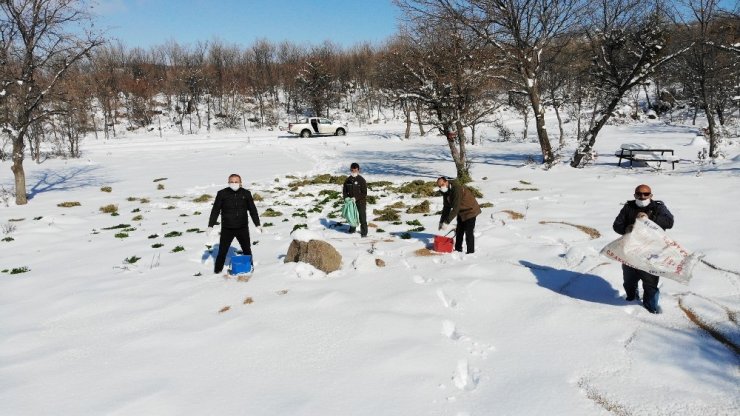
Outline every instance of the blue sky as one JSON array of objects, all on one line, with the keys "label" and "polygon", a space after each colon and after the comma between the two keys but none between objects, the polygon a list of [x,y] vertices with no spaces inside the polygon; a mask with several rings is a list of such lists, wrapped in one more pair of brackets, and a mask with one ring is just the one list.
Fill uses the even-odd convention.
[{"label": "blue sky", "polygon": [[362,42],[380,43],[396,32],[397,19],[401,12],[388,0],[98,0],[95,9],[97,26],[106,30],[109,37],[120,39],[126,47],[146,47],[164,44],[170,39],[182,44],[192,44],[198,41],[209,41],[217,38],[225,42],[248,45],[257,39],[264,38],[276,42],[288,40],[301,44],[317,45],[328,39],[341,46],[350,46]]}]

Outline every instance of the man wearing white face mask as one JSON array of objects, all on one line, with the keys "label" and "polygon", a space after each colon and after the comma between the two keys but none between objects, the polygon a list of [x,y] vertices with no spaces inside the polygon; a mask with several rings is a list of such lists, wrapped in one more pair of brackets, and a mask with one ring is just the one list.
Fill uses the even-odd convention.
[{"label": "man wearing white face mask", "polygon": [[[352,163],[350,167],[350,174],[344,182],[342,194],[344,198],[354,198],[358,213],[360,225],[360,233],[363,238],[367,236],[368,230],[366,217],[367,195],[367,184],[365,179],[360,174],[360,167],[358,163]],[[350,234],[355,233],[355,227],[350,226],[349,231]]]},{"label": "man wearing white face mask", "polygon": [[214,267],[214,273],[220,273],[224,267],[225,259],[233,239],[236,238],[240,245],[243,253],[252,256],[248,222],[248,215],[261,234],[260,220],[251,192],[241,187],[243,182],[238,174],[231,174],[228,179],[228,187],[221,190],[217,193],[210,216],[208,226],[210,235],[215,232],[213,228],[220,214],[221,218],[221,232],[218,252]]},{"label": "man wearing white face mask", "polygon": [[[645,218],[650,220],[665,230],[673,227],[674,218],[663,202],[652,199],[652,191],[648,185],[642,184],[635,189],[635,200],[627,201],[616,218],[613,224],[614,231],[621,235],[631,232],[633,226],[636,220]],[[659,292],[658,287],[659,277],[622,264],[624,285],[627,301],[640,300],[638,289],[638,282],[642,279],[643,291],[643,306],[652,313],[661,313],[661,309],[658,304],[659,298]]]}]

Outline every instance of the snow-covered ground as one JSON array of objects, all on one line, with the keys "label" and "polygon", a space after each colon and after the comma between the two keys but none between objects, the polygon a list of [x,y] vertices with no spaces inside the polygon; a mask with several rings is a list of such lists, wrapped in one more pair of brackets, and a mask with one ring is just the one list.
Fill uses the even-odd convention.
[{"label": "snow-covered ground", "polygon": [[[651,315],[638,304],[624,302],[620,266],[599,255],[599,250],[616,236],[610,225],[638,183],[648,183],[677,219],[669,234],[691,250],[706,253],[706,261],[729,270],[740,271],[739,146],[730,144],[726,160],[699,170],[695,129],[658,123],[608,127],[599,139],[597,161],[584,169],[572,169],[564,163],[547,170],[526,161],[540,153],[536,144],[487,142],[471,147],[473,183],[491,204],[477,220],[476,254],[417,255],[435,235],[438,215],[402,214],[400,225],[373,220],[368,240],[344,233],[330,216],[335,200],[317,204],[339,185],[308,185],[290,191],[291,176],[347,175],[351,161],[360,163],[367,181],[405,182],[455,174],[446,143],[439,136],[401,140],[402,124],[366,125],[344,137],[300,139],[273,132],[126,138],[85,142],[83,159],[26,163],[31,200],[27,206],[0,206],[4,240],[0,246],[0,353],[0,415],[205,415],[736,415],[740,413],[739,369],[737,313],[740,309],[740,278],[699,263],[689,286],[661,278],[662,315]],[[225,187],[229,173],[241,173],[247,188],[265,198],[257,204],[261,214],[269,207],[284,215],[263,218],[264,234],[252,232],[256,272],[247,283],[215,274],[206,229],[211,203],[192,200]],[[343,268],[327,276],[304,264],[283,263],[294,225],[303,224],[341,251]],[[617,168],[614,150],[630,141],[673,148],[683,161],[671,168]],[[379,199],[368,211],[400,201],[409,207],[423,201],[379,186],[370,193]],[[718,341],[688,317],[723,333],[730,345]],[[10,188],[13,179],[7,162],[0,168],[0,185]],[[427,229],[400,239],[415,219]],[[101,213],[100,206],[117,204],[119,216]],[[596,239],[570,224],[591,227],[601,234]],[[441,198],[433,197],[432,212],[441,209]],[[74,201],[82,205],[63,209],[58,203]],[[29,268],[27,273],[10,274],[13,268]]]}]

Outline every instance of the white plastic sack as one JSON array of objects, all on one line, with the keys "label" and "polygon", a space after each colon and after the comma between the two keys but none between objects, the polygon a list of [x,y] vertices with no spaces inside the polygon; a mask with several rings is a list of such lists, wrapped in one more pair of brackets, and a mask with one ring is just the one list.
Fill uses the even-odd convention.
[{"label": "white plastic sack", "polygon": [[642,270],[654,275],[665,277],[686,284],[690,281],[693,268],[702,257],[700,253],[690,253],[672,239],[655,223],[647,219],[637,219],[631,232],[627,233],[616,240],[608,244],[601,250],[601,254],[625,264],[636,269]]}]

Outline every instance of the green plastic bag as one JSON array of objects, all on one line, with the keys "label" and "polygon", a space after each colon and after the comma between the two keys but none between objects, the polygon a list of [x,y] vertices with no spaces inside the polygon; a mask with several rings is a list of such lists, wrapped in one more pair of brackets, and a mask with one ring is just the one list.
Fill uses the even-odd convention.
[{"label": "green plastic bag", "polygon": [[342,217],[346,219],[350,226],[354,227],[358,226],[359,222],[359,213],[355,201],[351,198],[345,198],[345,202],[342,209],[342,214],[341,212]]}]

